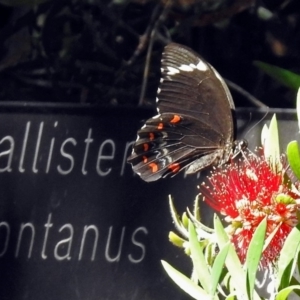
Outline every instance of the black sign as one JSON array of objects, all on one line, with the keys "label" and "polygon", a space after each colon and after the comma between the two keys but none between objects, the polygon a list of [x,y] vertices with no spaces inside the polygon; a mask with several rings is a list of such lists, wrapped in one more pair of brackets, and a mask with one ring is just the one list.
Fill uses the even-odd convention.
[{"label": "black sign", "polygon": [[[2,105],[0,118],[0,299],[21,300],[51,299],[61,300],[82,299],[87,300],[144,299],[189,299],[168,279],[159,260],[164,259],[188,275],[191,271],[191,264],[188,258],[168,242],[168,232],[173,229],[168,206],[168,195],[172,194],[176,206],[180,212],[191,206],[198,192],[197,187],[203,180],[198,174],[185,178],[182,173],[176,177],[152,183],[146,183],[132,173],[131,166],[125,162],[138,129],[142,124],[142,120],[154,115],[153,111],[96,109],[81,106],[69,107]],[[258,122],[263,114],[256,114],[250,118],[250,112],[244,112],[239,122],[239,134],[259,146],[261,123],[246,131]],[[297,123],[287,121],[283,125],[293,129],[283,128],[284,132],[297,133]],[[212,214],[204,204],[203,222],[210,224]]]}]

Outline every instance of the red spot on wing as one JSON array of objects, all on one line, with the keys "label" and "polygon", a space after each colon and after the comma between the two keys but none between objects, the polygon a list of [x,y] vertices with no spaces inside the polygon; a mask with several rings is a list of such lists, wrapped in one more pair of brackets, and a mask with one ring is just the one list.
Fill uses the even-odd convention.
[{"label": "red spot on wing", "polygon": [[163,129],[164,126],[163,123],[159,123],[157,127],[158,131],[159,130]]},{"label": "red spot on wing", "polygon": [[168,167],[173,173],[177,173],[180,169],[180,164],[176,163],[172,163],[174,164],[170,164]]},{"label": "red spot on wing", "polygon": [[172,121],[171,119],[170,123],[175,124],[181,121],[181,117],[178,115],[174,115]]},{"label": "red spot on wing", "polygon": [[148,158],[145,156],[143,156],[143,162],[146,163],[148,162]]},{"label": "red spot on wing", "polygon": [[146,143],[143,144],[144,152],[148,151],[149,147],[150,146]]},{"label": "red spot on wing", "polygon": [[158,170],[158,165],[155,163],[150,163],[149,166],[152,170],[152,173],[156,173]]},{"label": "red spot on wing", "polygon": [[155,136],[154,137],[154,133],[150,132],[149,135],[149,137],[150,141],[154,140]]}]

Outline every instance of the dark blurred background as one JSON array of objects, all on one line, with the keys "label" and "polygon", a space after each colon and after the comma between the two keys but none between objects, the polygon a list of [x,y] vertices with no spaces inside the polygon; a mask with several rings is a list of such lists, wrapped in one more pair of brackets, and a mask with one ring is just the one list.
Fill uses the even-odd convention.
[{"label": "dark blurred background", "polygon": [[272,78],[254,64],[257,60],[300,74],[300,0],[294,0],[159,0],[67,0],[0,0],[0,101],[13,101],[82,103],[105,106],[154,106],[156,89],[159,81],[160,56],[164,46],[171,41],[188,45],[199,53],[218,70],[223,77],[234,83],[237,87],[231,89],[236,106],[250,107],[255,105],[239,92],[240,88],[247,91],[267,106],[289,108],[295,107],[296,89],[285,85]]}]

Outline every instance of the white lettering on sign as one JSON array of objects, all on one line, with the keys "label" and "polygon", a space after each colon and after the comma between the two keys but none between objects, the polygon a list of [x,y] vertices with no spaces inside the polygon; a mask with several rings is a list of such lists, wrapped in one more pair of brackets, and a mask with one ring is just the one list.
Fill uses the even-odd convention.
[{"label": "white lettering on sign", "polygon": [[[82,208],[81,203],[85,203],[95,191],[96,198],[106,192],[106,188],[119,187],[117,177],[134,176],[131,166],[127,162],[127,158],[130,154],[133,143],[128,137],[122,135],[122,127],[119,132],[106,132],[110,125],[97,127],[88,122],[81,126],[80,122],[75,124],[69,121],[63,122],[63,118],[57,118],[51,114],[38,122],[36,118],[15,120],[16,124],[0,127],[0,174],[4,179],[3,190],[9,192],[0,194],[9,200],[17,217],[9,213],[7,217],[5,204],[0,219],[0,260],[10,258],[12,253],[15,259],[40,260],[93,262],[103,260],[107,263],[112,264],[125,260],[130,264],[138,264],[144,261],[147,253],[146,249],[148,230],[144,224],[133,226],[126,223],[113,223],[103,226],[78,218],[79,223],[65,220],[61,221],[62,215],[66,218],[71,215],[66,204],[70,197],[74,197],[74,206],[71,211]],[[47,207],[45,221],[41,223],[40,207]],[[67,214],[59,213],[59,222],[55,217],[55,213],[65,209]],[[24,190],[24,198],[18,197],[20,189]],[[105,178],[111,180],[113,184],[103,184]],[[113,197],[104,201],[114,201],[115,189]],[[83,193],[90,193],[86,200]],[[96,187],[94,190],[90,188],[93,183]],[[24,214],[21,212],[24,206]],[[49,187],[43,190],[44,186]]]},{"label": "white lettering on sign", "polygon": [[96,174],[101,177],[114,176],[124,176],[126,170],[130,176],[134,175],[130,166],[127,162],[127,158],[130,154],[133,141],[123,141],[122,144],[117,140],[110,138],[103,138],[101,134],[95,134],[93,128],[89,127],[84,129],[80,134],[75,130],[66,129],[57,121],[49,123],[45,121],[37,122],[28,121],[21,127],[23,131],[20,139],[20,133],[16,136],[11,132],[6,135],[0,136],[0,173],[11,172],[18,172],[25,175],[30,173],[35,174],[46,174],[50,175],[57,174],[64,176],[70,175],[76,172],[82,175]]},{"label": "white lettering on sign", "polygon": [[[102,170],[100,164],[102,160],[114,160],[115,150],[116,147],[114,141],[110,139],[108,139],[102,143],[99,149],[97,161],[97,171],[100,176],[104,176],[108,175],[111,171],[111,168],[107,168],[106,170]],[[104,149],[109,147],[110,151],[109,155],[105,155],[102,153],[106,150]]]},{"label": "white lettering on sign", "polygon": [[78,260],[81,260],[83,255],[83,250],[85,245],[87,233],[91,230],[93,230],[94,234],[94,242],[92,250],[91,260],[94,261],[96,253],[98,240],[99,238],[99,233],[98,228],[94,225],[90,225],[88,226],[84,226],[83,233],[81,241],[80,250],[78,258]]},{"label": "white lettering on sign", "polygon": [[[148,234],[148,229],[144,226],[137,227],[133,230],[129,230],[126,226],[116,227],[112,225],[107,228],[100,228],[94,224],[84,225],[83,228],[78,228],[69,223],[64,224],[61,226],[56,226],[52,219],[53,219],[52,213],[49,213],[46,223],[44,225],[44,232],[37,229],[41,226],[36,225],[32,222],[21,223],[18,229],[17,235],[13,234],[9,223],[5,221],[0,222],[0,260],[6,258],[9,249],[14,248],[15,258],[38,259],[47,260],[51,259],[55,261],[70,261],[74,260],[81,261],[92,261],[103,259],[109,263],[116,263],[122,260],[126,260],[134,265],[140,263],[146,258],[146,247],[145,240]],[[14,240],[15,236],[18,239]]]},{"label": "white lettering on sign", "polygon": [[6,141],[10,144],[9,145],[8,149],[0,152],[0,158],[2,157],[6,157],[7,155],[7,158],[5,158],[6,162],[6,166],[2,168],[0,168],[0,172],[4,172],[6,171],[11,172],[12,170],[11,165],[13,156],[14,148],[15,142],[14,144],[14,139],[10,136],[5,136],[7,137],[3,137],[0,142],[0,145],[5,144],[7,144]]},{"label": "white lettering on sign", "polygon": [[[54,251],[54,257],[58,260],[66,260],[64,259],[70,260],[71,258],[70,253],[73,239],[74,235],[74,230],[72,225],[70,224],[65,224],[65,225],[61,227],[58,231],[60,232],[65,231],[66,228],[68,237],[67,238],[60,241],[56,244]],[[61,248],[61,252],[64,252],[66,248],[67,249],[63,256],[59,254],[59,249]]]},{"label": "white lettering on sign", "polygon": [[84,155],[82,167],[82,174],[85,175],[89,172],[86,169],[86,165],[88,154],[89,149],[90,145],[93,141],[93,139],[91,137],[92,133],[92,129],[90,128],[88,131],[88,135],[86,139],[84,141],[86,144]]},{"label": "white lettering on sign", "polygon": [[78,144],[74,138],[67,138],[62,144],[60,150],[61,155],[67,159],[68,161],[69,159],[69,165],[70,163],[69,169],[63,169],[60,164],[59,166],[58,164],[57,168],[58,172],[63,175],[66,175],[73,171],[74,165],[74,156],[67,152],[67,151],[65,148],[65,146],[69,143],[73,144],[75,146]]},{"label": "white lettering on sign", "polygon": [[0,225],[0,230],[1,232],[1,227],[4,227],[5,228],[4,241],[2,249],[0,253],[0,257],[1,257],[6,253],[8,246],[8,244],[10,236],[10,227],[8,223],[6,222],[1,222]]}]

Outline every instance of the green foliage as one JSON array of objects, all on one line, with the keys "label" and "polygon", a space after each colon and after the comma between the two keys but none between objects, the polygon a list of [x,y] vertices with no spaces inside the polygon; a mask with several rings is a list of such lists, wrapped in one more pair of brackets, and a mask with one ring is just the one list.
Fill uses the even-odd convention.
[{"label": "green foliage", "polygon": [[281,170],[282,166],[281,167],[280,156],[280,150],[279,141],[278,126],[277,122],[276,115],[274,114],[271,120],[269,127],[265,125],[262,131],[262,136],[261,138],[264,149],[264,153],[265,159],[269,162],[270,166],[274,173],[275,173]]},{"label": "green foliage", "polygon": [[230,242],[227,234],[219,218],[215,215],[214,231],[218,246],[220,250],[211,264],[208,264],[204,254],[207,249],[198,239],[196,228],[191,220],[189,220],[188,231],[188,240],[190,252],[190,256],[192,260],[195,278],[191,279],[188,278],[166,262],[162,261],[163,267],[173,281],[182,289],[194,299],[219,299],[218,293],[222,286],[228,288],[228,294],[226,299],[241,299],[250,300],[261,299],[255,290],[255,280],[265,239],[266,225],[266,220],[263,220],[257,228],[252,239],[247,253],[246,262],[243,267],[240,262],[237,254],[233,246]]},{"label": "green foliage", "polygon": [[[287,151],[287,156],[290,167],[297,178],[300,179],[300,155],[298,143],[297,141],[292,141],[288,144],[287,148],[286,153]],[[300,87],[297,94],[296,104],[296,108],[298,120],[299,128],[300,130]]]},{"label": "green foliage", "polygon": [[[220,291],[227,300],[232,299],[254,300],[263,299],[258,294],[255,288],[255,283],[257,272],[261,267],[260,260],[263,252],[276,233],[278,228],[275,228],[273,233],[269,234],[268,238],[265,239],[267,222],[264,218],[255,231],[247,251],[246,260],[242,265],[234,248],[229,239],[228,235],[219,218],[215,214],[214,221],[214,229],[212,234],[219,248],[218,253],[210,263],[206,258],[206,252],[210,250],[209,244],[199,240],[199,234],[197,231],[199,224],[194,224],[195,220],[188,219],[188,238],[186,241],[189,251],[186,251],[191,258],[193,265],[194,275],[192,279],[188,278],[166,262],[162,261],[163,266],[168,275],[177,285],[194,299],[211,299],[218,300],[220,296]],[[300,224],[291,231],[285,242],[280,254],[276,271],[277,285],[276,300],[285,300],[291,292],[300,293],[300,284],[294,276],[295,270],[300,272],[299,260],[300,252]]]},{"label": "green foliage", "polygon": [[287,155],[290,167],[298,179],[300,179],[300,155],[298,143],[297,141],[293,141],[289,143],[287,147]]},{"label": "green foliage", "polygon": [[267,74],[285,86],[292,89],[297,90],[299,90],[298,89],[300,85],[300,75],[292,72],[288,70],[275,66],[259,61],[256,61],[255,60],[254,65],[258,67]]},{"label": "green foliage", "polygon": [[279,291],[286,288],[290,285],[294,272],[297,266],[299,272],[299,265],[298,258],[300,247],[300,225],[298,224],[291,232],[287,238],[282,248],[278,262],[277,282],[277,286]]},{"label": "green foliage", "polygon": [[205,289],[205,291],[209,293],[210,291],[210,271],[207,264],[206,263],[205,257],[203,252],[204,248],[198,241],[198,240],[195,228],[192,223],[193,222],[189,222],[189,240],[191,253],[191,257],[195,272],[199,281],[201,286]]},{"label": "green foliage", "polygon": [[[177,244],[184,248],[186,253],[190,256],[193,264],[193,279],[189,279],[175,269],[164,262],[164,267],[172,279],[187,293],[196,299],[218,299],[222,296],[227,300],[233,299],[254,300],[263,299],[258,293],[255,286],[258,269],[264,269],[261,259],[263,253],[280,229],[283,221],[279,222],[266,237],[267,219],[263,219],[256,229],[247,250],[245,262],[242,264],[226,230],[218,217],[214,215],[214,229],[209,229],[200,222],[199,198],[196,198],[193,214],[189,212],[180,219],[171,200],[170,205],[173,219],[176,226],[185,237],[179,240],[173,237],[173,241],[178,240]],[[273,294],[276,300],[286,300],[292,291],[300,297],[300,285],[299,278],[294,275],[300,273],[300,223],[290,233],[286,239],[280,253],[278,260],[271,266],[272,274],[276,279]],[[280,154],[277,118],[274,114],[269,126],[265,126],[261,135],[265,157],[274,173],[282,170]],[[288,144],[287,155],[291,169],[300,180],[300,153],[297,141],[293,141]],[[279,191],[272,200],[279,204],[290,205],[297,205],[299,200]],[[298,121],[300,118],[300,89],[297,96],[297,107]],[[211,250],[218,246],[219,251],[217,255]],[[289,180],[294,192],[300,194]],[[299,217],[300,213],[293,218]]]},{"label": "green foliage", "polygon": [[194,299],[198,299],[211,300],[211,298],[209,294],[205,292],[205,290],[200,287],[190,279],[178,271],[165,261],[162,261],[162,264],[165,270],[171,279],[182,289]]},{"label": "green foliage", "polygon": [[257,228],[250,243],[247,253],[245,265],[246,272],[246,276],[247,292],[249,299],[253,299],[253,293],[255,285],[256,275],[259,265],[264,244],[265,237],[266,233],[267,221],[268,220],[264,219],[263,220]]}]

